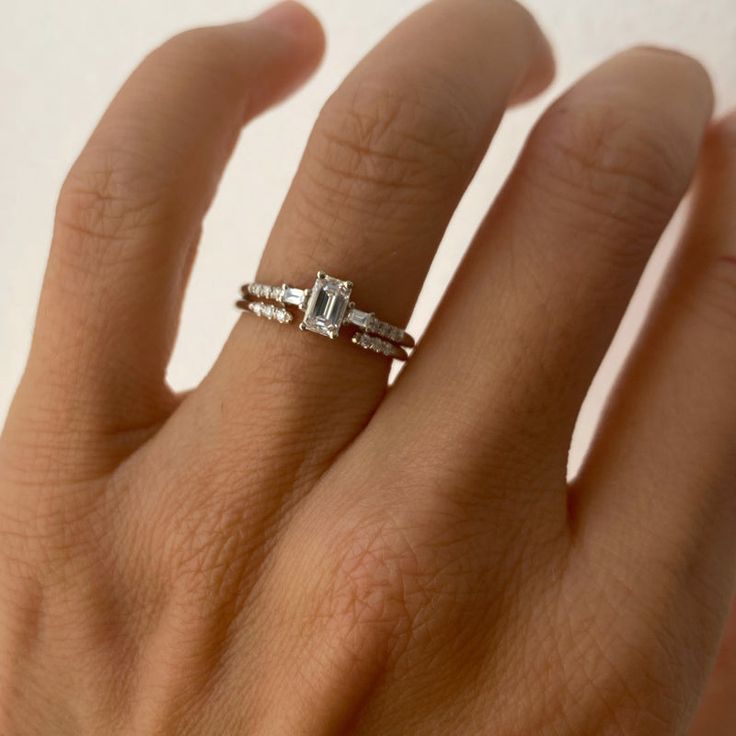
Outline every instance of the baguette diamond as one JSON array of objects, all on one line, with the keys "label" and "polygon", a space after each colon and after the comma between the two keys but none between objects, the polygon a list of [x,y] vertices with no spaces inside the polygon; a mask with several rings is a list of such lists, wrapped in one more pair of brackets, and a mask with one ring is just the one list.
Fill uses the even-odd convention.
[{"label": "baguette diamond", "polygon": [[310,331],[334,339],[339,335],[342,327],[346,327],[352,334],[352,342],[362,348],[397,360],[407,360],[407,349],[414,347],[414,339],[402,328],[378,319],[374,313],[360,310],[350,300],[353,287],[352,282],[338,279],[320,271],[311,288],[296,288],[288,284],[274,285],[252,282],[241,286],[243,298],[236,302],[237,306],[259,317],[283,323],[290,323],[295,317],[290,309],[295,307],[305,314],[299,325],[300,329]]}]

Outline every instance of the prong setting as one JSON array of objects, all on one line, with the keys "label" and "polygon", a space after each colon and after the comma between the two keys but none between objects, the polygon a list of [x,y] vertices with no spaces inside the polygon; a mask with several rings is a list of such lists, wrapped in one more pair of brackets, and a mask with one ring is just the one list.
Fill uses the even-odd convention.
[{"label": "prong setting", "polygon": [[335,339],[338,335],[350,302],[351,287],[349,282],[338,279],[320,271],[311,290],[304,309],[305,313],[302,323],[307,330]]}]

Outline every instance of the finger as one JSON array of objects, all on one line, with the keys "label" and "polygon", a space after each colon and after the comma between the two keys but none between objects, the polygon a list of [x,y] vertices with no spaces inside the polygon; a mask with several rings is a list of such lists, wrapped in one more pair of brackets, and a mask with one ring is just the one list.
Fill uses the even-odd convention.
[{"label": "finger", "polygon": [[448,478],[473,478],[473,482],[447,484],[465,494],[471,486],[483,495],[492,481],[505,488],[504,468],[513,482],[501,498],[516,503],[550,497],[557,513],[544,504],[544,518],[564,523],[567,455],[576,415],[647,258],[688,185],[712,105],[709,79],[698,64],[678,54],[639,48],[622,54],[598,67],[560,98],[539,121],[502,193],[483,224],[418,349],[376,417],[379,449],[406,436],[400,417],[412,407],[421,407],[419,429],[407,443],[430,473],[441,467]]},{"label": "finger", "polygon": [[320,57],[323,41],[317,21],[296,3],[286,2],[250,22],[188,31],[170,40],[145,59],[116,96],[65,181],[59,200],[53,239],[29,364],[19,398],[23,416],[42,406],[44,426],[73,434],[90,431],[110,435],[149,426],[171,409],[172,397],[163,380],[177,325],[180,301],[205,212],[242,124],[285,95],[308,75]]},{"label": "finger", "polygon": [[[353,296],[359,305],[398,325],[406,322],[440,238],[510,99],[530,94],[548,81],[551,63],[548,49],[530,15],[510,0],[436,0],[407,19],[365,58],[327,103],[318,120],[298,172],[270,238],[259,271],[259,281],[311,286],[318,270],[355,281]],[[335,343],[313,334],[300,335],[291,324],[285,327],[243,315],[199,399],[204,408],[224,404],[233,416],[259,414],[259,406],[267,407],[269,419],[275,426],[289,425],[311,448],[321,458],[332,455],[365,421],[384,390],[389,362],[352,345],[343,337]],[[314,407],[319,399],[334,420],[329,427]],[[231,441],[242,444],[254,441],[240,432]],[[317,422],[321,425],[318,436],[311,430]]]},{"label": "finger", "polygon": [[666,280],[657,305],[624,372],[576,484],[574,499],[577,520],[592,548],[600,549],[601,556],[615,552],[618,564],[626,567],[630,584],[650,591],[651,587],[643,577],[651,572],[652,565],[662,565],[677,577],[678,610],[698,614],[698,620],[688,622],[712,638],[714,617],[719,627],[725,617],[736,567],[736,395],[732,387],[736,360],[736,270],[736,215],[732,206],[736,196],[736,114],[714,128],[708,137],[688,228]]},{"label": "finger", "polygon": [[736,690],[736,603],[732,608],[730,618],[720,644],[720,650],[703,697],[700,703],[694,723],[690,731],[690,736],[731,736],[736,730],[736,702],[733,697]]},{"label": "finger", "polygon": [[[533,20],[516,4],[507,0],[438,0],[409,18],[371,52],[327,103],[310,138],[302,162],[268,244],[259,276],[264,281],[309,285],[320,267],[335,276],[356,278],[355,297],[360,304],[397,323],[406,318],[447,221],[483,153],[510,97],[528,92],[545,80],[549,53]],[[129,498],[143,519],[170,518],[173,534],[196,518],[203,533],[222,539],[224,518],[233,519],[238,538],[262,538],[265,528],[276,530],[308,494],[339,453],[362,428],[386,387],[387,362],[340,339],[332,341],[244,314],[210,374],[169,421],[142,456],[143,472],[155,472],[161,456],[175,458],[174,475],[159,496]],[[263,563],[260,551],[246,558],[249,573]],[[196,451],[182,456],[182,437],[187,437]]]}]

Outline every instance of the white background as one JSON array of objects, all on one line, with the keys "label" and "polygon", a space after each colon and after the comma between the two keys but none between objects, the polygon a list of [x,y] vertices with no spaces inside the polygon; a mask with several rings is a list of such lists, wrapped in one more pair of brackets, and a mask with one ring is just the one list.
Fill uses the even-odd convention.
[{"label": "white background", "polygon": [[[107,102],[138,60],[166,37],[187,27],[248,17],[263,8],[261,0],[128,0],[118,3],[89,0],[0,0],[0,251],[0,421],[4,415],[25,360],[50,234],[56,193],[67,170]],[[170,370],[170,380],[176,388],[194,385],[207,371],[237,316],[231,302],[240,282],[253,275],[260,251],[297,163],[311,124],[324,100],[350,68],[394,23],[420,4],[417,0],[311,0],[310,5],[327,27],[328,52],[318,75],[295,97],[254,123],[244,134],[207,220],[199,257],[186,302],[179,341]],[[509,113],[490,152],[447,233],[419,303],[412,327],[420,332],[480,218],[508,170],[531,123],[547,101],[573,79],[611,53],[636,43],[664,44],[690,52],[705,62],[714,77],[720,112],[736,105],[736,2],[730,0],[529,0],[528,4],[550,36],[558,56],[558,77],[553,89],[540,100]],[[603,390],[642,312],[658,269],[655,261],[585,412],[581,436],[587,433]],[[657,257],[662,262],[671,233]]]}]

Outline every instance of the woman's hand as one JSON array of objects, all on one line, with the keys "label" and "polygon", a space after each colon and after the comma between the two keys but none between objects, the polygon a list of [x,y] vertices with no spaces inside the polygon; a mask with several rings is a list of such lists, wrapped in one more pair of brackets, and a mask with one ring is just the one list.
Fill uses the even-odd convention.
[{"label": "woman's hand", "polygon": [[[443,734],[544,735],[685,733],[706,683],[729,607],[736,568],[736,118],[711,127],[712,93],[706,72],[686,56],[650,48],[624,52],[592,71],[544,113],[407,367],[387,392],[388,361],[370,352],[246,315],[239,321],[210,375],[185,398],[171,393],[164,379],[181,301],[205,213],[242,124],[293,89],[316,66],[324,43],[316,20],[291,2],[252,22],[183,33],[148,56],[117,96],[64,183],[31,353],[0,447],[0,732],[5,736],[84,734]],[[439,241],[507,106],[539,92],[553,75],[549,48],[530,16],[511,0],[437,0],[401,24],[361,63],[324,107],[266,249],[258,280],[309,285],[318,269],[355,281],[355,299],[391,321],[405,324]],[[690,224],[652,315],[613,398],[581,472],[571,487],[566,481],[567,454],[575,417],[649,255],[701,162]],[[725,657],[698,734],[732,733],[736,722],[719,690],[735,670]]]}]

